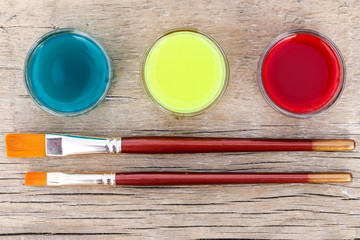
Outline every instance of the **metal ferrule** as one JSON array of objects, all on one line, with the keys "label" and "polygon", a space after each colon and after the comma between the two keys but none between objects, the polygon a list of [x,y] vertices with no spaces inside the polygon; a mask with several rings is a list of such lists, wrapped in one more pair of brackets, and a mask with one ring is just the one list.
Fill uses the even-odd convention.
[{"label": "metal ferrule", "polygon": [[46,156],[63,156],[80,154],[101,153],[121,153],[121,138],[98,138],[90,137],[74,136],[66,135],[50,134],[46,134]]},{"label": "metal ferrule", "polygon": [[47,173],[47,185],[50,186],[71,185],[116,185],[115,177],[115,173],[107,174],[71,174],[56,172],[50,172],[52,173]]}]

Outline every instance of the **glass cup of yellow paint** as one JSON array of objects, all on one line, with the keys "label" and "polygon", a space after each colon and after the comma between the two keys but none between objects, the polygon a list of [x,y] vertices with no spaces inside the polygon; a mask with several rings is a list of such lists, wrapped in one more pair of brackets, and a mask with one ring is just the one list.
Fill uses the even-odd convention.
[{"label": "glass cup of yellow paint", "polygon": [[225,53],[219,44],[209,35],[196,29],[184,28],[178,28],[166,32],[153,41],[144,54],[141,65],[141,79],[144,90],[152,103],[160,109],[176,116],[194,116],[205,112],[214,106],[222,97],[227,87],[229,79],[229,65]]}]

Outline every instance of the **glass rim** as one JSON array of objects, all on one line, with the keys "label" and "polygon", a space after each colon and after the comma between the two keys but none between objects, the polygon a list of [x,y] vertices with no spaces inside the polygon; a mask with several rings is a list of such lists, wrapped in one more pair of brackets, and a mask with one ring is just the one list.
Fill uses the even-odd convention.
[{"label": "glass rim", "polygon": [[[301,118],[303,119],[317,116],[322,114],[326,112],[333,107],[340,97],[344,89],[346,77],[346,68],[344,59],[339,49],[331,39],[324,35],[316,31],[307,29],[295,29],[290,31],[283,33],[279,35],[270,41],[270,43],[266,46],[261,55],[258,64],[258,84],[261,92],[266,101],[272,108],[281,113],[287,116],[295,118]],[[262,75],[264,61],[266,58],[269,52],[273,47],[277,43],[281,40],[288,36],[292,35],[297,33],[305,33],[313,35],[318,37],[325,41],[333,49],[337,56],[339,60],[340,66],[342,73],[340,76],[340,83],[336,93],[334,93],[333,97],[326,105],[319,109],[313,112],[305,113],[296,113],[286,110],[278,105],[271,99],[266,90],[264,86]]]},{"label": "glass rim", "polygon": [[[98,106],[105,98],[108,93],[112,83],[113,75],[113,67],[111,58],[104,45],[95,37],[89,33],[85,31],[73,28],[59,28],[46,33],[36,40],[31,47],[28,52],[24,64],[24,80],[27,91],[30,97],[37,106],[46,112],[56,116],[67,117],[72,117],[81,115],[86,113],[92,110]],[[29,75],[29,68],[33,55],[39,46],[43,43],[48,39],[56,35],[64,33],[74,33],[82,36],[87,38],[99,47],[101,51],[104,55],[108,66],[108,81],[103,93],[95,103],[83,110],[74,112],[63,112],[57,111],[48,107],[43,104],[33,92],[30,82]]]},{"label": "glass rim", "polygon": [[[155,38],[150,44],[147,48],[142,57],[140,68],[140,78],[144,92],[145,91],[146,96],[151,100],[152,104],[162,111],[169,114],[173,115],[177,117],[188,117],[197,116],[206,112],[213,108],[220,100],[223,96],[228,86],[229,82],[230,69],[227,57],[224,51],[219,43],[212,37],[208,34],[200,30],[195,28],[185,27],[181,27],[179,28],[174,28],[166,31]],[[181,31],[188,32],[193,32],[201,35],[205,37],[211,41],[219,50],[224,61],[225,67],[225,74],[224,83],[218,96],[213,100],[206,107],[196,111],[187,113],[177,112],[169,109],[160,104],[152,95],[149,90],[146,83],[144,71],[147,58],[150,52],[158,41],[164,37],[177,32],[183,32]]]}]

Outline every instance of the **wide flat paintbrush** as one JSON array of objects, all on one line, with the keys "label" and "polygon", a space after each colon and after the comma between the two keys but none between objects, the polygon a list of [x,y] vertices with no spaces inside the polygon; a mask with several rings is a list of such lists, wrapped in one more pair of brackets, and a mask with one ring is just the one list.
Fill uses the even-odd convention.
[{"label": "wide flat paintbrush", "polygon": [[46,185],[50,186],[71,185],[120,185],[143,186],[187,185],[220,184],[249,184],[272,183],[333,183],[350,182],[353,176],[349,173],[198,173],[160,172],[126,173],[98,174],[69,174],[57,172],[27,172],[25,175],[25,185]]},{"label": "wide flat paintbrush", "polygon": [[222,152],[244,152],[267,151],[349,151],[355,149],[355,142],[351,140],[340,139],[336,140],[278,139],[248,139],[226,138],[211,138],[167,137],[134,137],[112,138],[101,138],[74,136],[55,134],[34,134],[14,133],[6,135],[6,148],[8,157],[32,157],[55,156],[63,156],[81,154],[106,153],[189,153]]}]

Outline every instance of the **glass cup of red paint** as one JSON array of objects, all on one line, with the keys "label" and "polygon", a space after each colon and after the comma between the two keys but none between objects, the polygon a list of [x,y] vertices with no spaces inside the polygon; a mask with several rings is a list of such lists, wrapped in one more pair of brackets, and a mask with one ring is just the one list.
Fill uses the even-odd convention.
[{"label": "glass cup of red paint", "polygon": [[262,93],[266,101],[276,110],[288,116],[298,118],[307,118],[319,115],[327,111],[337,101],[341,94],[344,87],[345,79],[345,64],[341,53],[335,44],[327,37],[315,31],[309,30],[293,30],[277,36],[265,49],[259,61],[258,76],[258,82]]}]

